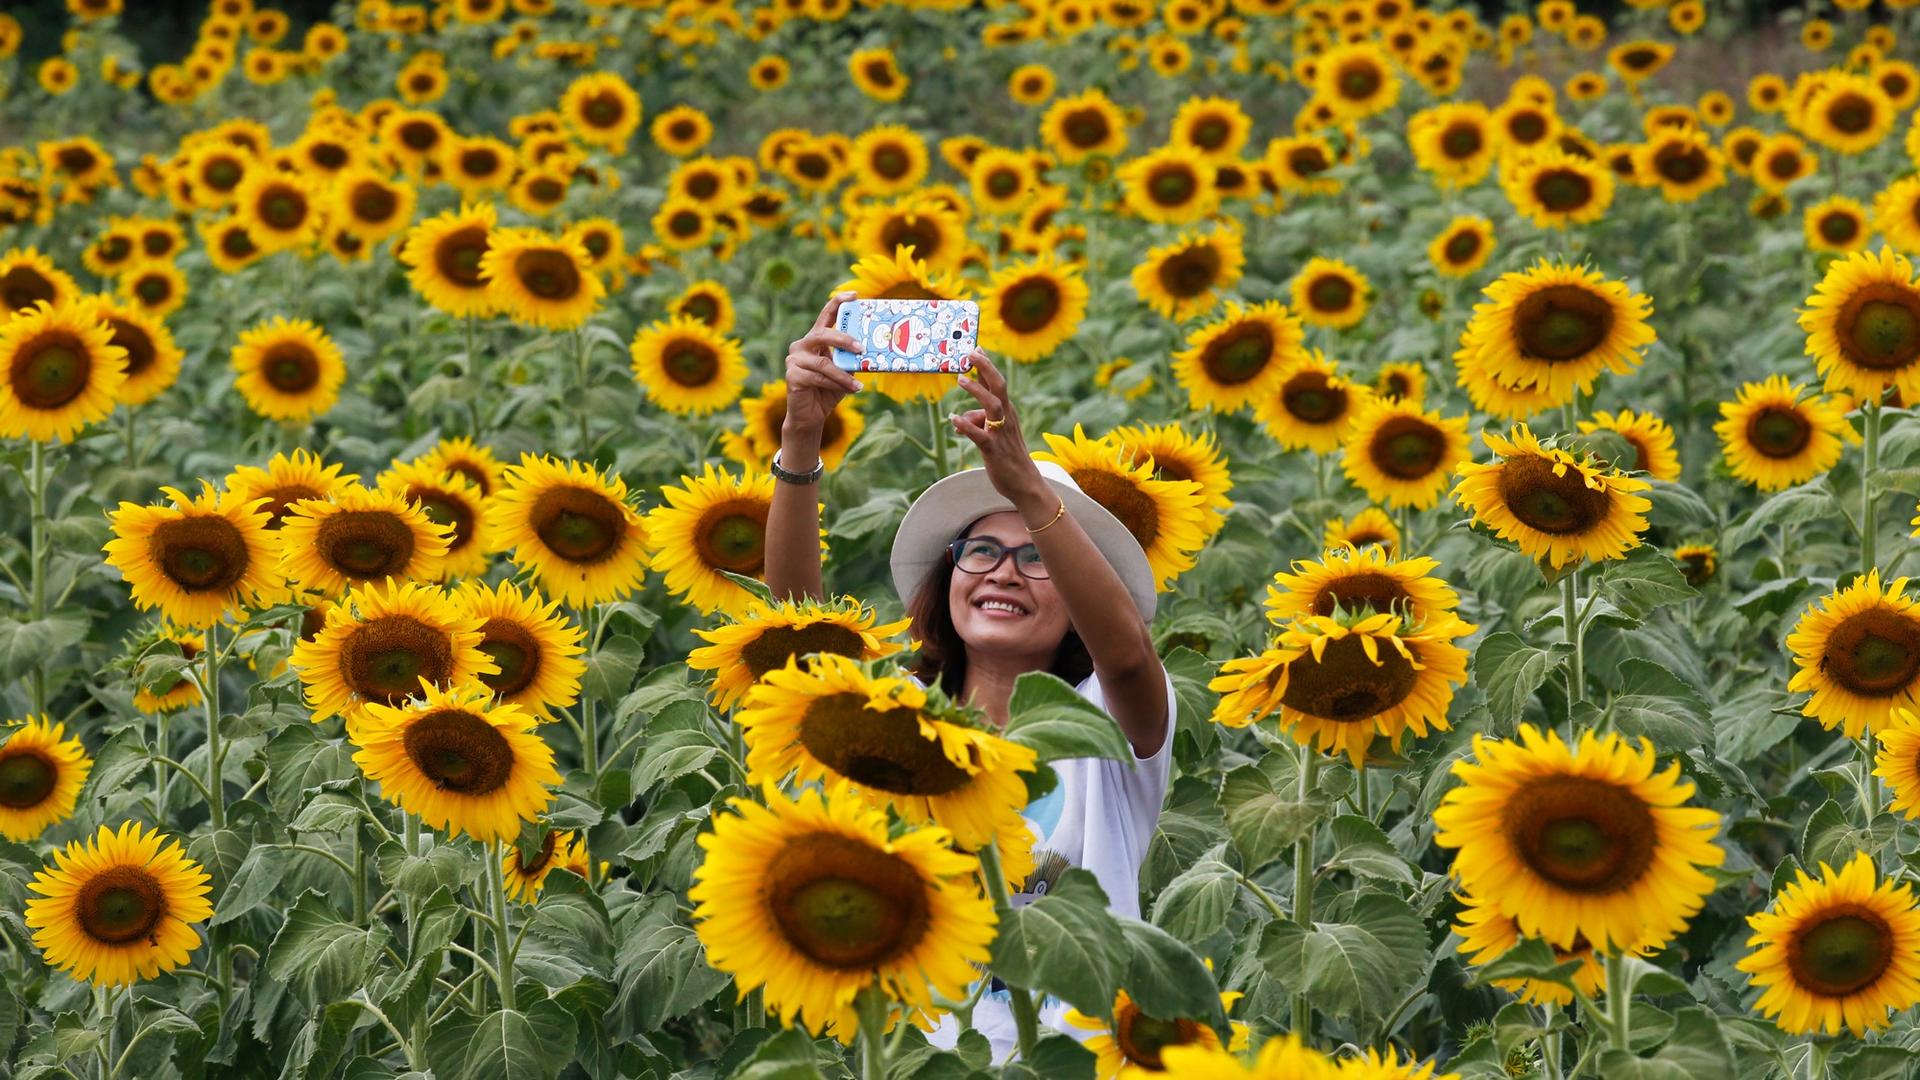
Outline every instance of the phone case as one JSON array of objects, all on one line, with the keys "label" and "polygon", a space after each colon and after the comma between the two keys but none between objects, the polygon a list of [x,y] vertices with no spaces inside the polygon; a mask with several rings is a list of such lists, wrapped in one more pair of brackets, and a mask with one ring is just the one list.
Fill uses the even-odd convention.
[{"label": "phone case", "polygon": [[858,354],[835,348],[832,357],[837,367],[851,372],[958,373],[971,370],[971,355],[978,341],[978,305],[972,301],[921,299],[870,299],[846,301],[839,310],[835,328],[861,342],[866,350]]}]

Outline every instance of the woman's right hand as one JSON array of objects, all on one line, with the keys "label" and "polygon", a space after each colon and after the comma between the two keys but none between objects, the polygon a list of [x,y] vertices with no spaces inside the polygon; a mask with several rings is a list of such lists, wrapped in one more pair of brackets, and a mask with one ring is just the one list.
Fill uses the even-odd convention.
[{"label": "woman's right hand", "polygon": [[863,351],[863,345],[850,336],[833,328],[841,305],[857,296],[848,290],[830,298],[807,334],[791,343],[786,363],[787,405],[782,434],[813,443],[814,449],[829,417],[846,394],[860,390],[863,385],[850,373],[842,370],[833,363],[831,351],[835,347],[857,353]]}]

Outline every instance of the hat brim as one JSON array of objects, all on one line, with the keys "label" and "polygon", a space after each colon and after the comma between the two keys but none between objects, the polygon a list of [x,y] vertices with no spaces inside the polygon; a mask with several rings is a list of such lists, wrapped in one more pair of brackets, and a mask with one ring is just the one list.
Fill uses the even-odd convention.
[{"label": "hat brim", "polygon": [[[1012,503],[994,489],[983,467],[946,476],[924,491],[909,508],[896,534],[890,557],[893,584],[903,603],[910,603],[915,591],[931,569],[946,557],[946,546],[971,522],[991,514],[1015,509]],[[1138,542],[1114,514],[1076,488],[1043,473],[1049,485],[1117,573],[1143,619],[1150,623],[1158,605],[1150,563]]]}]

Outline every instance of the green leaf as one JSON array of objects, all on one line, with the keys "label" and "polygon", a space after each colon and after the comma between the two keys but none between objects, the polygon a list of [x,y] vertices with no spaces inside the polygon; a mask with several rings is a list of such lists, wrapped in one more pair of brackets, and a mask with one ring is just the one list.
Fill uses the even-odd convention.
[{"label": "green leaf", "polygon": [[399,891],[423,900],[442,888],[457,888],[473,879],[478,869],[472,857],[458,846],[447,842],[429,841],[423,838],[423,843],[433,842],[434,846],[421,855],[410,855],[398,841],[388,841],[381,844],[375,855],[381,878]]},{"label": "green leaf", "polygon": [[1188,943],[1198,943],[1223,928],[1236,901],[1239,886],[1237,872],[1221,860],[1208,858],[1197,862],[1161,889],[1152,905],[1152,922]]},{"label": "green leaf", "polygon": [[550,998],[540,998],[515,1010],[500,1009],[476,1021],[460,1013],[457,1022],[438,1025],[429,1041],[428,1052],[434,1064],[435,1075],[460,1080],[551,1080],[572,1060],[576,1030],[572,1016]]},{"label": "green leaf", "polygon": [[1533,694],[1571,655],[1571,646],[1564,642],[1554,642],[1543,648],[1529,645],[1514,633],[1503,631],[1486,636],[1476,648],[1472,659],[1473,681],[1485,693],[1489,710],[1498,722],[1508,725],[1517,722],[1524,714],[1526,704]]},{"label": "green leaf", "polygon": [[1551,946],[1542,939],[1522,938],[1517,944],[1486,965],[1470,969],[1476,983],[1491,984],[1500,981],[1522,979],[1555,984],[1573,990],[1573,977],[1584,964],[1579,958],[1561,962]]},{"label": "green leaf", "polygon": [[634,768],[632,780],[635,790],[650,792],[661,785],[697,771],[719,756],[720,751],[704,731],[686,730],[670,730],[649,737]]},{"label": "green leaf", "polygon": [[718,572],[728,580],[750,594],[756,600],[764,604],[771,604],[773,600],[771,589],[761,579],[736,573],[722,569]]},{"label": "green leaf", "polygon": [[1599,578],[1598,591],[1632,619],[1641,619],[1658,608],[1681,602],[1697,594],[1697,590],[1688,584],[1670,557],[1651,547],[1641,546],[1630,552],[1626,558],[1607,562]]},{"label": "green leaf", "polygon": [[646,901],[623,910],[613,930],[618,945],[613,978],[620,991],[612,1008],[624,1015],[632,1032],[651,1031],[705,1003],[732,982],[730,978],[706,965],[704,950],[693,930],[673,921],[674,899],[671,894],[655,894]]},{"label": "green leaf", "polygon": [[1386,834],[1368,819],[1354,815],[1339,815],[1331,821],[1329,827],[1335,849],[1334,854],[1322,869],[1344,869],[1360,877],[1392,880],[1412,885],[1416,879],[1414,870],[1393,846]]},{"label": "green leaf", "polygon": [[346,1002],[334,1002],[324,1006],[311,1016],[293,1037],[286,1053],[286,1066],[280,1074],[282,1080],[304,1080],[309,1077],[320,1078],[333,1077],[340,1060],[351,1050],[353,1031],[363,1022],[373,1022],[372,1016],[359,1006]]},{"label": "green leaf", "polygon": [[1305,802],[1292,792],[1282,793],[1275,790],[1273,779],[1258,766],[1248,765],[1227,774],[1219,795],[1219,801],[1234,846],[1246,860],[1247,872],[1251,873],[1288,849],[1295,841],[1307,835],[1327,813],[1328,805],[1324,798],[1311,795]]},{"label": "green leaf", "polygon": [[733,1075],[729,1080],[825,1080],[818,1066],[815,1044],[802,1029],[790,1028],[764,1041]]},{"label": "green leaf", "polygon": [[1897,831],[1897,820],[1891,815],[1882,813],[1876,816],[1869,828],[1862,828],[1852,823],[1843,809],[1833,799],[1828,799],[1811,816],[1802,832],[1799,855],[1801,863],[1817,876],[1817,866],[1823,862],[1837,870],[1861,851],[1877,851],[1891,842]]},{"label": "green leaf", "polygon": [[1131,762],[1136,760],[1131,747],[1112,717],[1086,699],[1059,677],[1045,672],[1029,672],[1018,676],[1009,704],[1009,720],[1002,734],[1009,740],[1034,750],[1042,762],[1068,758],[1094,757]]},{"label": "green leaf", "polygon": [[1108,907],[1108,900],[1090,872],[1076,868],[1067,870],[1047,894],[1029,904],[1004,913],[1000,931],[992,947],[992,970],[1011,986],[1040,990],[1066,1001],[1089,1015],[1110,1016],[1119,977],[1126,968],[1128,959],[1120,950],[1124,935]]},{"label": "green leaf", "polygon": [[1191,948],[1164,930],[1139,920],[1116,915],[1129,954],[1122,985],[1146,1014],[1163,1019],[1199,1018],[1219,1030],[1226,1030],[1226,1018],[1211,971]]},{"label": "green leaf", "polygon": [[1363,896],[1354,906],[1350,923],[1317,923],[1310,929],[1289,922],[1272,924],[1259,949],[1260,957],[1273,977],[1295,992],[1309,994],[1317,1010],[1340,1018],[1383,1017],[1424,977],[1428,948],[1425,926],[1404,900],[1374,892]]},{"label": "green leaf", "polygon": [[442,887],[430,895],[415,914],[410,943],[409,960],[418,962],[438,952],[457,939],[466,924],[468,912],[448,888]]},{"label": "green leaf", "polygon": [[287,866],[286,854],[283,848],[272,844],[259,844],[251,849],[219,899],[210,925],[218,926],[242,917],[270,897],[284,876]]},{"label": "green leaf", "polygon": [[1652,1057],[1642,1058],[1620,1049],[1608,1049],[1598,1058],[1598,1074],[1612,1080],[1695,1080],[1702,1077],[1729,1077],[1737,1075],[1733,1053],[1717,1017],[1704,1008],[1688,1007],[1675,1012],[1672,1028],[1662,1046]]},{"label": "green leaf", "polygon": [[39,620],[26,621],[0,616],[0,678],[10,681],[18,679],[34,669],[49,666],[59,652],[86,639],[90,629],[91,619],[85,610],[68,609],[55,612]]},{"label": "green leaf", "polygon": [[882,489],[877,491],[864,503],[835,515],[828,531],[830,538],[853,539],[891,528],[904,516],[909,503],[904,493],[893,489]]},{"label": "green leaf", "polygon": [[363,984],[386,937],[385,927],[363,928],[344,919],[327,905],[320,893],[311,890],[301,895],[267,950],[266,971],[274,979],[289,982],[310,1004],[343,998]]},{"label": "green leaf", "polygon": [[1762,503],[1728,534],[1723,554],[1729,556],[1767,531],[1785,525],[1802,524],[1819,521],[1838,521],[1843,519],[1844,512],[1834,494],[1827,477],[1823,475],[1811,481],[1779,492]]},{"label": "green leaf", "polygon": [[362,817],[362,809],[356,801],[343,795],[333,794],[324,794],[316,797],[303,808],[290,827],[292,831],[310,833],[338,833],[352,827]]},{"label": "green leaf", "polygon": [[305,802],[306,794],[332,784],[342,783],[360,774],[352,759],[353,749],[342,740],[321,739],[310,724],[286,728],[268,742],[265,752],[269,769],[268,789],[274,808],[283,815],[290,815]]},{"label": "green leaf", "polygon": [[587,699],[610,705],[620,700],[632,684],[644,655],[644,643],[625,634],[612,637],[602,642],[587,659],[587,667],[581,678],[582,695]]},{"label": "green leaf", "polygon": [[1652,661],[1631,656],[1619,665],[1619,677],[1626,692],[1614,696],[1606,705],[1602,716],[1623,734],[1632,737],[1646,736],[1662,751],[1679,752],[1714,742],[1715,734],[1710,718],[1710,707],[1696,689],[1664,667]]},{"label": "green leaf", "polygon": [[1039,1039],[1030,1060],[1024,1063],[1034,1074],[1047,1080],[1095,1080],[1097,1057],[1078,1041],[1066,1034],[1050,1034]]}]

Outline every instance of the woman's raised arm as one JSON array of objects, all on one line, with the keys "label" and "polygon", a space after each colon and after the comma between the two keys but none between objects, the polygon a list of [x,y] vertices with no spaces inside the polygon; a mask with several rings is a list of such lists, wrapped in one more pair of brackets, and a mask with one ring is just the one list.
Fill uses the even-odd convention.
[{"label": "woman's raised arm", "polygon": [[[859,380],[832,364],[831,349],[837,347],[857,352],[863,347],[851,337],[833,329],[839,307],[856,295],[845,291],[831,297],[806,335],[791,343],[786,362],[787,404],[781,437],[780,466],[787,472],[805,474],[817,467],[825,423],[845,394],[861,389]],[[769,512],[765,543],[766,582],[776,599],[824,599],[819,541],[819,487],[778,482]]]}]

